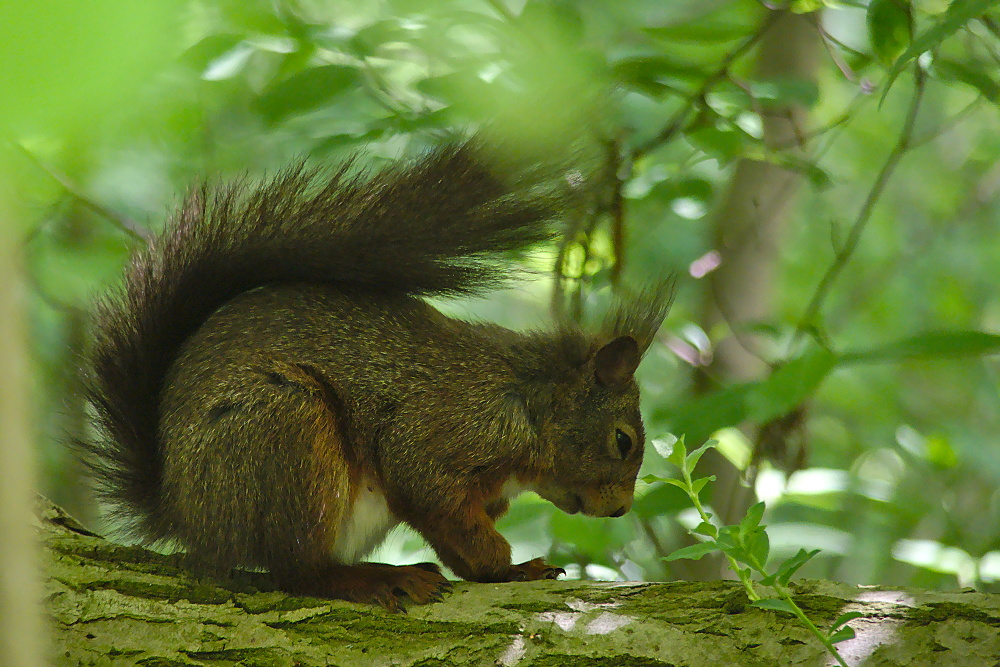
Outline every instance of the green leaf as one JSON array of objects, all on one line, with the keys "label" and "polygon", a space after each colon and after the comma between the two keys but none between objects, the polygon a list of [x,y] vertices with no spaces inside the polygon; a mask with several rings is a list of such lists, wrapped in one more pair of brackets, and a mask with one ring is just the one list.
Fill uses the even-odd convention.
[{"label": "green leaf", "polygon": [[223,56],[242,43],[245,38],[244,34],[230,33],[220,33],[207,36],[184,51],[179,58],[180,62],[191,66],[199,72],[203,72],[213,61]]},{"label": "green leaf", "polygon": [[763,528],[756,528],[744,535],[743,540],[749,557],[746,561],[755,569],[765,567],[770,553],[770,548],[769,537]]},{"label": "green leaf", "polygon": [[719,535],[716,541],[717,548],[739,560],[745,562],[746,558],[745,550],[741,544],[736,540],[733,534],[737,528],[733,526],[724,526],[719,531]]},{"label": "green leaf", "polygon": [[709,537],[715,539],[718,535],[718,529],[712,524],[703,521],[696,526],[691,532]]},{"label": "green leaf", "polygon": [[964,63],[936,57],[933,63],[932,74],[943,80],[953,80],[967,85],[979,91],[986,99],[995,104],[1000,103],[1000,85],[990,77],[982,66],[972,67]]},{"label": "green leaf", "polygon": [[661,438],[652,439],[650,444],[659,455],[666,460],[671,461],[671,456],[679,446],[683,451],[683,442],[678,446],[678,438],[672,435],[668,435]]},{"label": "green leaf", "polygon": [[704,69],[692,63],[683,62],[671,56],[663,54],[657,54],[623,58],[612,64],[611,70],[617,80],[650,95],[657,96],[672,89],[665,81],[678,80],[693,88],[700,84],[709,74]]},{"label": "green leaf", "polygon": [[790,7],[793,13],[801,14],[812,13],[821,10],[826,6],[823,0],[792,0]]},{"label": "green leaf", "polygon": [[675,442],[673,447],[665,458],[671,463],[679,468],[683,469],[686,455],[685,435],[681,435],[681,437]]},{"label": "green leaf", "polygon": [[725,165],[742,156],[745,146],[754,143],[754,138],[741,129],[732,125],[703,125],[685,133],[685,137],[697,148],[709,156],[718,160],[720,164]]},{"label": "green leaf", "polygon": [[766,609],[774,611],[780,611],[794,614],[795,612],[791,604],[787,600],[776,598],[766,598],[752,602],[752,606],[763,609]]},{"label": "green leaf", "polygon": [[759,382],[730,386],[675,407],[667,415],[659,414],[655,418],[669,423],[672,430],[696,442],[707,438],[720,429],[736,425],[748,419],[761,424],[789,412],[811,396],[839,359],[825,348],[815,348],[809,352],[779,368],[768,378]]},{"label": "green leaf", "polygon": [[839,643],[839,642],[855,638],[855,632],[849,625],[838,630],[830,635],[829,639],[831,643]]},{"label": "green leaf", "polygon": [[819,88],[817,83],[805,79],[785,78],[768,79],[751,83],[751,95],[765,108],[780,106],[796,105],[808,108],[815,106],[819,99]]},{"label": "green leaf", "polygon": [[309,152],[309,156],[329,159],[329,153],[345,147],[358,146],[369,143],[382,136],[384,130],[378,129],[373,129],[365,132],[357,133],[348,132],[332,134],[326,137],[311,148]]},{"label": "green leaf", "polygon": [[982,15],[995,5],[996,0],[952,0],[942,19],[923,32],[913,40],[903,54],[898,57],[891,67],[884,85],[880,103],[884,100],[889,89],[902,70],[914,59],[923,53],[936,47],[949,37],[961,29],[970,21]]},{"label": "green leaf", "polygon": [[[773,576],[773,578],[783,585],[787,585],[796,571],[821,551],[818,548],[808,552],[804,549],[800,549],[795,555],[782,562]],[[773,581],[765,584],[766,585],[772,585]]]},{"label": "green leaf", "polygon": [[713,482],[716,480],[716,476],[712,475],[710,476],[704,477],[693,480],[691,486],[693,491],[697,496],[701,491],[708,482]]},{"label": "green leaf", "polygon": [[729,386],[675,406],[667,414],[655,414],[657,421],[667,421],[675,432],[684,434],[694,442],[703,442],[719,429],[738,424],[746,419],[746,395],[756,384],[742,384]]},{"label": "green leaf", "polygon": [[848,622],[857,618],[864,617],[864,613],[856,611],[848,612],[842,614],[835,619],[831,626],[831,632],[839,629]]},{"label": "green leaf", "polygon": [[668,561],[672,561],[682,559],[688,559],[697,560],[710,553],[717,551],[717,547],[713,541],[708,541],[697,544],[681,548],[664,557],[663,560]]},{"label": "green leaf", "polygon": [[890,66],[909,46],[913,38],[913,19],[912,8],[908,0],[872,0],[868,7],[866,18],[869,39],[876,57],[886,66]]},{"label": "green leaf", "polygon": [[697,449],[689,454],[687,456],[684,464],[689,472],[694,470],[703,454],[709,449],[714,447],[718,444],[716,440],[712,440],[710,439]]},{"label": "green leaf", "polygon": [[360,85],[361,76],[357,68],[343,65],[328,65],[307,69],[292,76],[273,86],[256,100],[255,107],[268,122],[274,124],[292,115],[303,113],[317,109],[348,89],[354,89]]},{"label": "green leaf", "polygon": [[815,348],[809,352],[777,369],[767,378],[758,384],[747,394],[746,401],[747,417],[756,423],[760,424],[790,412],[810,397],[836,364],[837,360],[836,356],[825,348]]},{"label": "green leaf", "polygon": [[1000,353],[1000,335],[972,330],[965,331],[931,332],[915,336],[868,351],[858,351],[842,355],[840,363],[868,363],[906,360],[906,359],[978,356]]},{"label": "green leaf", "polygon": [[762,501],[755,504],[749,508],[740,523],[741,532],[747,533],[759,526],[766,508],[765,503]]}]

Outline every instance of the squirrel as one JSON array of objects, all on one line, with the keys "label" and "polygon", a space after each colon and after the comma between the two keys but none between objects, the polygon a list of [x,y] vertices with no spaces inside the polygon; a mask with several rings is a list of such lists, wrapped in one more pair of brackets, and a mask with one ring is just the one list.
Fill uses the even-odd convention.
[{"label": "squirrel", "polygon": [[645,439],[634,372],[672,303],[672,284],[665,280],[611,311],[596,334],[564,322],[544,331],[516,332],[491,323],[453,320],[425,298],[475,294],[504,283],[512,272],[508,254],[548,240],[564,202],[474,138],[446,145],[415,161],[401,161],[370,175],[352,175],[350,162],[334,171],[296,166],[256,185],[243,181],[194,190],[159,235],[131,259],[121,285],[97,302],[87,386],[97,432],[82,448],[104,498],[125,532],[147,544],[176,543],[203,571],[223,577],[235,567],[266,568],[279,589],[292,593],[378,604],[393,610],[442,599],[450,584],[435,564],[396,566],[362,561],[396,524],[404,521],[421,534],[455,576],[475,582],[501,582],[555,578],[565,572],[540,558],[513,565],[510,546],[493,525],[520,491],[532,490],[565,512],[616,518],[630,510]]}]

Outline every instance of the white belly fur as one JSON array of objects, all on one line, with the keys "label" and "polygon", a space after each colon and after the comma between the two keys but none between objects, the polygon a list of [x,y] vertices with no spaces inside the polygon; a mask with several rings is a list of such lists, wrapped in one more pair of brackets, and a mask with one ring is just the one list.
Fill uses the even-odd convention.
[{"label": "white belly fur", "polygon": [[390,511],[385,497],[374,483],[363,483],[352,506],[337,529],[337,535],[333,549],[333,555],[338,562],[348,564],[356,562],[365,556],[383,540],[388,532],[400,522]]}]

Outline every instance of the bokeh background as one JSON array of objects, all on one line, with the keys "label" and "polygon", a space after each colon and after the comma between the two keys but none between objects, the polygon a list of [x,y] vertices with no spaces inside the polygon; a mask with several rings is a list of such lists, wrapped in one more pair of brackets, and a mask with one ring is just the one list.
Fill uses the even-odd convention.
[{"label": "bokeh background", "polygon": [[[355,153],[371,168],[487,126],[508,142],[579,155],[587,179],[562,241],[520,259],[534,278],[489,298],[442,305],[450,312],[521,327],[541,326],[555,314],[591,321],[612,300],[674,271],[680,276],[676,305],[640,372],[651,439],[633,513],[615,520],[568,516],[530,494],[519,499],[500,524],[520,559],[544,555],[574,576],[601,579],[711,579],[728,575],[720,559],[664,562],[663,557],[688,544],[696,518],[681,490],[657,480],[673,473],[661,455],[680,434],[692,447],[713,436],[721,444],[700,465],[716,479],[702,493],[719,522],[736,523],[751,504],[764,499],[773,559],[819,548],[801,574],[850,582],[996,590],[1000,572],[1000,364],[1000,11],[983,0],[758,1],[750,0],[438,0],[326,1],[184,0],[144,3],[55,1],[7,4],[0,12],[0,108],[1,242],[17,274],[3,289],[21,289],[28,350],[5,349],[11,363],[27,354],[36,472],[41,491],[93,526],[107,530],[65,442],[88,434],[87,410],[79,390],[80,360],[87,353],[92,298],[115,284],[127,254],[163,225],[185,190],[204,180],[271,173],[299,159],[328,164]],[[397,529],[376,556],[402,563],[428,557],[417,535]]]}]

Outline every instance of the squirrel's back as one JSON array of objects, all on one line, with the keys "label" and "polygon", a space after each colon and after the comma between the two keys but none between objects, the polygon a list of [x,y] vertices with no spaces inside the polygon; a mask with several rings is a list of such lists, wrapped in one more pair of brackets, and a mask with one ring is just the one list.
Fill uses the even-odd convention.
[{"label": "squirrel's back", "polygon": [[475,141],[440,149],[422,159],[389,167],[368,178],[349,175],[350,163],[334,172],[295,167],[260,185],[244,181],[216,188],[202,188],[191,194],[160,237],[136,255],[128,267],[122,286],[98,304],[88,394],[96,412],[99,437],[83,444],[104,496],[117,509],[124,528],[149,541],[170,537],[176,529],[159,509],[164,468],[160,433],[164,382],[182,346],[214,312],[235,297],[262,286],[298,283],[327,285],[345,294],[377,294],[386,299],[471,293],[502,283],[509,270],[499,255],[527,247],[552,235],[547,222],[559,209],[558,198],[505,163],[491,161]]}]

